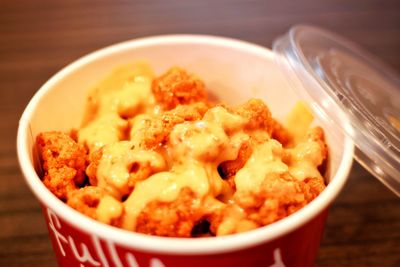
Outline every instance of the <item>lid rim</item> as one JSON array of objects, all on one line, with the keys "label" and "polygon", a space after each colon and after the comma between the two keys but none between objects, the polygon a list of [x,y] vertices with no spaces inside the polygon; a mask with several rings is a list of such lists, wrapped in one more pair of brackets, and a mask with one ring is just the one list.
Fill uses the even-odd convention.
[{"label": "lid rim", "polygon": [[[375,106],[365,106],[363,101],[359,100],[352,90],[357,91],[365,85],[352,84],[332,83],[330,73],[326,73],[326,67],[332,68],[331,58],[327,57],[329,65],[321,65],[319,55],[323,56],[333,51],[337,51],[355,61],[349,61],[346,57],[333,58],[340,61],[339,67],[344,66],[348,68],[360,66],[366,66],[368,71],[375,71],[378,78],[388,80],[388,84],[384,83],[384,92],[374,90],[373,92],[390,96],[397,96],[400,91],[391,91],[392,87],[386,88],[385,86],[400,85],[400,77],[384,63],[358,45],[338,35],[313,26],[305,25],[296,25],[290,29],[288,33],[274,41],[273,48],[277,55],[275,58],[286,76],[297,81],[305,90],[294,90],[302,97],[307,99],[313,111],[322,119],[332,122],[341,129],[344,134],[353,140],[358,150],[357,161],[400,197],[400,157],[396,132],[400,130],[389,125],[389,129],[381,126],[382,113],[377,114],[370,108]],[[396,107],[395,112],[397,114],[397,102],[390,102],[389,106],[379,106],[379,108],[391,108]],[[361,116],[363,111],[369,112],[370,116]],[[334,79],[346,78],[347,72],[344,77],[334,75]],[[350,62],[363,65],[345,65]],[[311,42],[310,47],[304,46]],[[314,66],[314,62],[319,64]],[[397,120],[397,115],[393,118]],[[348,61],[341,62],[343,59]]]}]

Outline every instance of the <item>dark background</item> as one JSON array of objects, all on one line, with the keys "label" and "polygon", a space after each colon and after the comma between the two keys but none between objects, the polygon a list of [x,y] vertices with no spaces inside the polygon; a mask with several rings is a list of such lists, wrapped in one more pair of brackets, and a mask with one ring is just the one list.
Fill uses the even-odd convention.
[{"label": "dark background", "polygon": [[[16,132],[19,117],[31,97],[45,81],[62,67],[89,52],[114,43],[138,37],[172,33],[196,33],[218,35],[242,39],[269,47],[274,39],[288,30],[295,23],[309,23],[325,27],[349,38],[365,47],[400,72],[400,0],[332,0],[310,1],[305,0],[255,1],[97,1],[8,1],[0,0],[0,110],[1,114],[0,137],[0,266],[55,266],[55,261],[39,206],[24,182],[17,163],[15,150]],[[317,261],[317,266],[400,266],[400,200],[357,164],[354,164],[349,182],[332,207]]]}]

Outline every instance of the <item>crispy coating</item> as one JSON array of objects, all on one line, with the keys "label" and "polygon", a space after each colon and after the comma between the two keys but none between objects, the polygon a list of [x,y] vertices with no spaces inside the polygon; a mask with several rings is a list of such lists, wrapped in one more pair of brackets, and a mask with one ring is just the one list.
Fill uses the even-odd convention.
[{"label": "crispy coating", "polygon": [[276,120],[274,119],[272,119],[272,128],[271,137],[274,139],[278,140],[284,147],[288,145],[292,140],[292,137],[291,137],[289,132],[285,129],[283,125]]},{"label": "crispy coating", "polygon": [[196,197],[190,189],[184,187],[177,198],[174,202],[165,202],[155,201],[151,202],[145,207],[137,218],[136,231],[141,233],[160,236],[179,237],[191,237],[192,230],[196,223],[200,221],[204,215],[202,211],[200,202],[196,201]]},{"label": "crispy coating", "polygon": [[67,204],[76,210],[94,219],[97,219],[96,210],[99,204],[101,199],[105,196],[105,191],[101,188],[94,186],[87,186],[71,192],[69,193]]},{"label": "crispy coating", "polygon": [[235,190],[235,186],[234,177],[238,171],[242,168],[250,157],[252,153],[253,150],[251,145],[250,142],[244,142],[240,148],[237,158],[235,160],[231,160],[223,162],[218,166],[218,171],[221,177],[228,182],[229,186]]},{"label": "crispy coating", "polygon": [[251,131],[252,130],[262,130],[268,132],[268,134],[271,134],[273,125],[273,120],[270,112],[268,108],[262,100],[258,99],[251,99],[235,109],[235,113],[247,119],[246,129]]},{"label": "crispy coating", "polygon": [[325,187],[322,179],[314,178],[307,179],[303,182],[292,177],[287,173],[283,174],[271,173],[263,182],[258,192],[240,192],[235,196],[235,200],[238,205],[245,210],[248,219],[260,225],[267,225],[288,216],[303,207],[317,196]]},{"label": "crispy coating", "polygon": [[43,162],[44,176],[43,181],[47,188],[55,194],[59,198],[65,201],[68,193],[75,190],[85,182],[85,173],[87,152],[84,146],[75,142],[71,137],[64,133],[58,132],[46,132],[38,135],[36,141],[39,148],[41,158]]},{"label": "crispy coating", "polygon": [[111,196],[102,188],[95,186],[87,186],[71,192],[70,191],[68,198],[67,204],[71,207],[80,212],[92,218],[101,222],[119,227],[121,226],[121,222],[124,212],[122,203],[115,199]]},{"label": "crispy coating", "polygon": [[97,177],[97,169],[103,154],[103,148],[100,148],[89,154],[89,162],[90,162],[86,169],[86,174],[88,177],[90,185],[97,185],[98,182]]},{"label": "crispy coating", "polygon": [[132,140],[140,140],[136,142],[138,142],[140,147],[148,149],[153,149],[162,145],[165,144],[172,129],[176,125],[185,121],[191,121],[200,120],[206,112],[210,107],[207,103],[199,102],[189,105],[179,105],[173,109],[162,113],[161,115],[147,118],[140,122],[140,124],[137,128],[133,124],[130,134]]},{"label": "crispy coating", "polygon": [[157,102],[162,106],[164,110],[169,110],[174,108],[179,105],[190,104],[201,101],[206,103],[207,99],[207,95],[204,84],[202,81],[193,75],[189,74],[183,69],[176,67],[170,69],[164,74],[157,78],[153,80],[152,87],[152,91]]},{"label": "crispy coating", "polygon": [[324,160],[326,159],[328,154],[328,149],[325,140],[324,132],[322,128],[318,126],[308,130],[306,138],[308,141],[312,141],[317,142],[320,147],[322,156],[323,161]]},{"label": "crispy coating", "polygon": [[[133,150],[133,148],[128,148],[124,151],[120,150],[119,151],[123,157],[121,158],[111,154],[106,154],[104,155],[104,151],[107,151],[107,148],[112,147],[118,145],[118,143],[114,143],[116,144],[107,145],[91,153],[89,157],[90,164],[88,166],[86,170],[90,185],[97,186],[101,186],[98,182],[98,172],[97,174],[98,167],[103,157],[103,155],[106,159],[110,159],[113,163],[114,168],[121,163],[126,165],[126,171],[129,176],[127,182],[127,190],[128,194],[131,193],[137,182],[143,180],[147,178],[154,173],[163,170],[165,167],[164,159],[161,157],[162,161],[156,161],[154,157],[149,157],[143,154],[143,152],[148,153],[156,153],[152,151],[145,151]],[[132,154],[136,154],[137,152],[138,157],[132,158]],[[113,174],[112,169],[106,174]],[[111,179],[107,182],[109,182],[113,179]],[[120,141],[123,142],[128,142],[126,141]],[[114,172],[115,177],[117,176]],[[121,183],[121,180],[118,181]]]},{"label": "crispy coating", "polygon": [[233,189],[235,188],[234,177],[238,171],[243,167],[252,154],[254,143],[262,143],[268,140],[270,136],[284,144],[288,143],[290,139],[289,135],[282,125],[272,118],[269,110],[262,100],[256,99],[252,99],[232,111],[248,120],[246,126],[251,139],[250,141],[243,143],[235,160],[225,161],[219,165],[218,170],[222,178],[227,180],[229,184]]}]

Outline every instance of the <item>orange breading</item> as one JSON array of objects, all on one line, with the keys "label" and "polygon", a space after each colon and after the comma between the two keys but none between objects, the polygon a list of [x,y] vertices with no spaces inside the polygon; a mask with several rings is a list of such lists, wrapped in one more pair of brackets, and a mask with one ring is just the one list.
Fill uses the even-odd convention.
[{"label": "orange breading", "polygon": [[266,225],[274,222],[288,216],[303,207],[318,195],[325,187],[322,179],[311,178],[306,181],[299,181],[290,176],[288,173],[282,174],[271,173],[264,181],[257,192],[240,192],[235,196],[235,200],[238,205],[245,210],[248,219],[260,225]]},{"label": "orange breading", "polygon": [[[151,175],[156,172],[155,167],[151,166],[153,162],[143,159],[145,160],[131,162],[127,167],[129,171],[128,185],[127,183],[129,194],[133,189],[136,183],[147,178]],[[91,153],[89,157],[89,161],[90,163],[86,170],[87,177],[88,175],[90,185],[94,186],[98,186],[97,170],[101,160],[103,156],[103,147]]]},{"label": "orange breading", "polygon": [[157,102],[162,106],[164,110],[169,110],[174,108],[180,104],[189,104],[202,101],[207,101],[207,95],[204,84],[202,81],[193,75],[189,74],[184,70],[177,67],[173,67],[164,74],[157,78],[153,80],[152,85],[152,91]]},{"label": "orange breading", "polygon": [[319,145],[321,149],[322,157],[325,160],[327,157],[328,153],[328,149],[325,141],[324,132],[322,128],[318,126],[308,130],[306,138],[307,140],[317,142]]},{"label": "orange breading", "polygon": [[90,162],[86,169],[86,174],[88,177],[90,185],[97,185],[98,180],[97,179],[97,168],[102,157],[103,152],[102,154],[103,149],[101,148],[100,148],[89,154],[89,162]]},{"label": "orange breading", "polygon": [[235,160],[231,160],[223,162],[218,166],[218,171],[221,176],[222,179],[226,180],[231,188],[235,189],[235,186],[234,177],[239,170],[244,166],[251,155],[253,150],[251,145],[250,142],[244,142],[240,148],[237,158]]},{"label": "orange breading", "polygon": [[74,191],[73,191],[68,195],[68,199],[67,204],[71,207],[80,212],[94,219],[97,219],[96,210],[99,204],[101,199],[106,195],[104,189],[94,186],[87,186]]},{"label": "orange breading", "polygon": [[151,202],[145,207],[137,218],[136,231],[141,233],[160,236],[179,237],[191,237],[192,230],[196,223],[200,221],[204,215],[202,210],[200,201],[196,201],[196,196],[189,188],[183,188],[177,199],[172,202],[165,202],[155,201]]},{"label": "orange breading", "polygon": [[284,126],[274,119],[272,119],[272,130],[271,137],[274,139],[278,140],[284,147],[288,145],[292,140],[292,138],[289,133],[284,127]]},{"label": "orange breading", "polygon": [[46,132],[38,135],[36,140],[40,155],[43,162],[44,175],[43,182],[57,197],[65,201],[67,197],[68,192],[75,190],[85,182],[85,178],[86,158],[87,152],[84,146],[75,142],[71,137],[64,133],[58,132]]},{"label": "orange breading", "polygon": [[274,123],[270,112],[268,108],[262,100],[258,99],[252,99],[235,109],[235,113],[241,116],[247,120],[246,130],[262,130],[268,132],[270,135],[272,131],[273,122]]},{"label": "orange breading", "polygon": [[167,121],[169,120],[175,123],[174,124],[174,125],[180,122],[175,120],[179,119],[183,119],[183,121],[191,121],[200,120],[211,106],[210,104],[203,102],[198,102],[188,105],[179,105],[173,109],[165,112],[162,115],[163,121]]},{"label": "orange breading", "polygon": [[198,102],[190,105],[179,105],[173,109],[165,112],[146,121],[144,125],[139,129],[135,132],[131,132],[131,136],[133,135],[138,136],[142,141],[140,145],[144,148],[151,149],[155,148],[161,145],[165,144],[172,129],[176,124],[182,123],[185,121],[191,121],[200,120],[208,109],[210,108],[209,105],[202,102]]},{"label": "orange breading", "polygon": [[220,174],[223,179],[226,179],[231,187],[235,189],[234,177],[239,169],[243,167],[252,154],[254,143],[261,143],[267,141],[270,137],[271,133],[275,130],[277,122],[272,118],[269,110],[262,100],[256,99],[252,99],[233,110],[228,107],[225,108],[235,113],[246,119],[247,122],[245,127],[251,137],[250,141],[243,143],[235,160],[226,161],[220,164],[218,168]]}]

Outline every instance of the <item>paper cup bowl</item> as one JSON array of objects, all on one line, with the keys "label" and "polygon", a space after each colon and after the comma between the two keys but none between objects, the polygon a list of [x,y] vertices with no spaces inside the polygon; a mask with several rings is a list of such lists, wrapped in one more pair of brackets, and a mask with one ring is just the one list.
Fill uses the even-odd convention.
[{"label": "paper cup bowl", "polygon": [[354,147],[352,141],[344,136],[332,125],[317,121],[324,129],[330,150],[329,163],[328,186],[316,199],[297,212],[275,223],[248,232],[220,237],[198,238],[174,238],[150,236],[127,231],[100,223],[89,218],[72,209],[53,195],[43,184],[35,169],[37,158],[34,152],[34,139],[39,132],[54,130],[65,131],[79,127],[83,113],[88,90],[103,78],[115,67],[122,64],[146,60],[158,74],[175,65],[183,67],[201,77],[213,95],[226,102],[236,104],[255,97],[264,99],[275,117],[281,118],[293,107],[298,97],[287,84],[273,58],[274,54],[268,49],[241,41],[218,37],[189,35],[172,35],[138,39],[111,46],[88,55],[65,67],[42,86],[34,96],[26,108],[20,120],[17,139],[17,147],[20,166],[27,183],[41,203],[59,266],[121,266],[142,267],[219,266],[312,266],[315,260],[329,206],[341,190],[347,179],[351,166]]}]

